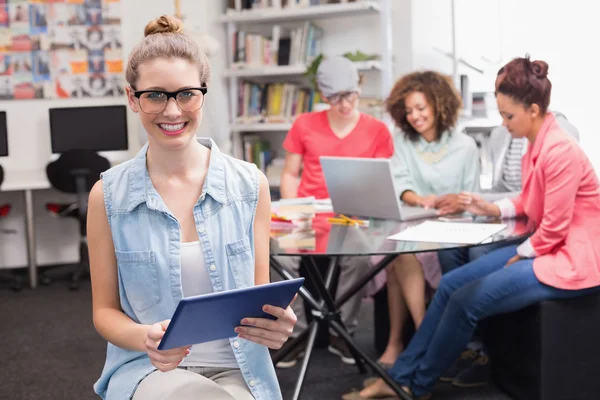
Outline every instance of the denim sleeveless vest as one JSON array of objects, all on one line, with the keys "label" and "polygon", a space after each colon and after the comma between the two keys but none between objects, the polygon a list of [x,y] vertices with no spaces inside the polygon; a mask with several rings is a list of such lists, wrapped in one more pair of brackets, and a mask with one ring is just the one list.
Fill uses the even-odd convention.
[{"label": "denim sleeveless vest", "polygon": [[[117,258],[120,302],[123,312],[134,321],[143,324],[151,324],[170,318],[182,296],[180,261],[180,226],[153,186],[146,168],[147,143],[135,158],[112,168],[101,175],[103,185],[105,206]],[[203,246],[205,261],[214,291],[220,291],[254,286],[254,241],[253,226],[259,191],[259,174],[256,166],[222,154],[212,139],[202,138],[198,142],[211,149],[209,166],[201,196],[193,210],[198,236]],[[108,342],[106,360],[101,376],[94,386],[94,391],[104,399],[115,400],[130,399],[142,379],[155,370],[146,353],[124,350]],[[247,385],[257,400],[281,399],[281,393],[268,348],[243,339],[231,338],[230,343]]]}]

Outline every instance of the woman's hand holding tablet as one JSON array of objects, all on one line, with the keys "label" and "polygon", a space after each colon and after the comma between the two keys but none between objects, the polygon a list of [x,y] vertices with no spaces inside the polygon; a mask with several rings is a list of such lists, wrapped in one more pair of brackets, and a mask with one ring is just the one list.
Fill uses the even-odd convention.
[{"label": "woman's hand holding tablet", "polygon": [[[239,337],[268,347],[275,350],[280,349],[292,333],[297,320],[296,316],[291,307],[291,303],[286,309],[279,307],[268,305],[263,306],[262,309],[265,313],[275,316],[276,320],[261,318],[244,318],[241,322],[241,326],[236,327],[235,330]],[[296,301],[297,293],[292,301]]]},{"label": "woman's hand holding tablet", "polygon": [[144,344],[145,344],[146,350],[152,364],[160,371],[165,372],[175,369],[190,352],[191,345],[167,350],[159,350],[158,347],[171,320],[165,320],[160,322],[153,324],[147,332],[147,337]]}]

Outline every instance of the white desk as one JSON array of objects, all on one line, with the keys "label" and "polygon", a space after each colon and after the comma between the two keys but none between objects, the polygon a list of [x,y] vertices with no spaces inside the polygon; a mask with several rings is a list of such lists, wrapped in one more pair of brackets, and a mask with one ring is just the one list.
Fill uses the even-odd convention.
[{"label": "white desk", "polygon": [[28,255],[28,267],[30,284],[31,288],[37,288],[37,271],[36,248],[36,240],[34,218],[33,198],[32,195],[33,190],[38,190],[49,189],[51,186],[43,170],[24,171],[5,170],[5,179],[0,190],[5,192],[12,191],[19,191],[23,192],[25,205],[26,225],[26,239]]}]

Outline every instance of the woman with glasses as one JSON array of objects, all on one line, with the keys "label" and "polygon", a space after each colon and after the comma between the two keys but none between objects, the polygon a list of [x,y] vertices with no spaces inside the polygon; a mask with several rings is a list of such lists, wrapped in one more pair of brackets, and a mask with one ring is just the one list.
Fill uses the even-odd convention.
[{"label": "woman with glasses", "polygon": [[[320,162],[320,156],[379,158],[390,158],[393,153],[393,141],[388,128],[383,122],[358,110],[360,91],[360,78],[355,65],[345,57],[331,57],[322,61],[317,70],[317,85],[322,98],[330,107],[326,110],[302,114],[296,118],[283,144],[286,154],[284,167],[281,177],[281,198],[312,197],[325,200],[329,196]],[[340,264],[341,272],[337,293],[343,293],[355,283],[369,269],[363,264],[368,264],[368,259],[353,257],[341,258]],[[349,331],[353,332],[357,326],[357,319],[362,295],[358,294],[354,296],[341,307],[342,320]],[[332,335],[329,341],[329,350],[340,357],[344,363],[353,364],[355,361],[344,341]],[[281,368],[292,367],[304,350],[304,346],[298,346],[276,365]],[[301,259],[292,257],[278,257],[279,262],[293,274],[297,276]],[[302,302],[296,302],[293,306],[299,321],[294,335],[299,334],[306,326],[306,320]]]},{"label": "woman with glasses", "polygon": [[109,343],[103,372],[93,389],[104,399],[242,399],[282,399],[268,348],[279,349],[292,332],[296,318],[292,310],[265,305],[264,310],[275,319],[244,318],[236,329],[237,337],[168,350],[157,350],[179,300],[185,297],[269,283],[269,247],[270,197],[267,179],[254,165],[224,155],[210,138],[195,138],[202,119],[202,107],[208,91],[210,66],[194,41],[182,32],[180,21],[164,15],[146,26],[145,37],[131,52],[126,71],[128,103],[133,112],[137,113],[148,135],[148,142],[133,159],[108,170],[94,186],[89,197],[88,232],[93,301],[93,318],[96,329]]},{"label": "woman with glasses", "polygon": [[[466,191],[477,191],[479,187],[480,166],[478,149],[474,139],[454,129],[461,109],[461,99],[449,78],[434,71],[423,71],[409,74],[397,80],[387,100],[387,109],[401,132],[396,138],[393,168],[398,195],[403,203],[412,206],[436,208],[445,194]],[[398,256],[386,271],[390,317],[390,334],[387,346],[379,360],[381,365],[389,369],[403,349],[402,334],[409,313],[418,329],[426,312],[426,293],[437,287],[441,274],[437,253],[419,253]]]}]

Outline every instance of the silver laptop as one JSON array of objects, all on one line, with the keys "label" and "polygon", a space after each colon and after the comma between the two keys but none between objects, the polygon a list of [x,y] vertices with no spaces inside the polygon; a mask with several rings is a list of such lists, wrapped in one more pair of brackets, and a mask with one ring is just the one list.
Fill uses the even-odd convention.
[{"label": "silver laptop", "polygon": [[321,156],[320,161],[334,212],[371,218],[391,219],[395,220],[406,221],[436,216],[436,210],[419,207],[411,207],[402,204],[397,194],[392,173],[391,160],[387,159],[382,159]]}]

